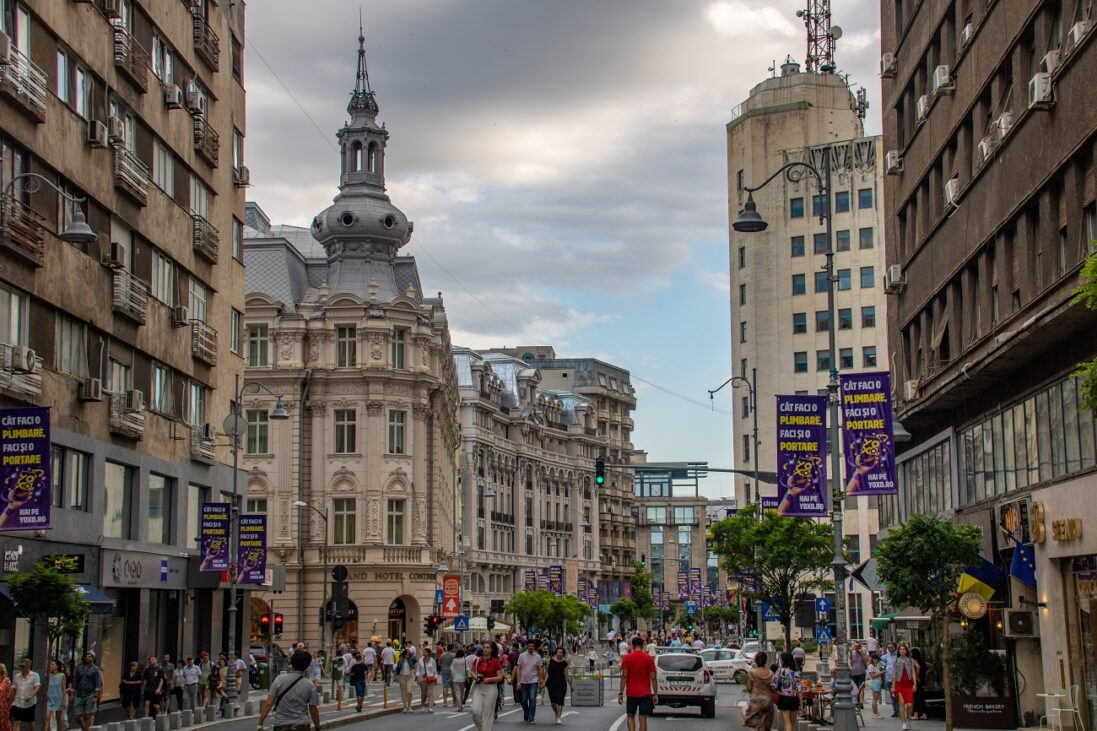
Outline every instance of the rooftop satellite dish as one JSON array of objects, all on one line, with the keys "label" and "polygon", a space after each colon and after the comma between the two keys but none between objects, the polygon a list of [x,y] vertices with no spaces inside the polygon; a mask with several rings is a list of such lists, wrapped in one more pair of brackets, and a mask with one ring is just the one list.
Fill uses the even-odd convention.
[{"label": "rooftop satellite dish", "polygon": [[830,31],[830,35],[832,39],[837,40],[841,38],[843,34],[841,27],[836,25],[831,27]]}]

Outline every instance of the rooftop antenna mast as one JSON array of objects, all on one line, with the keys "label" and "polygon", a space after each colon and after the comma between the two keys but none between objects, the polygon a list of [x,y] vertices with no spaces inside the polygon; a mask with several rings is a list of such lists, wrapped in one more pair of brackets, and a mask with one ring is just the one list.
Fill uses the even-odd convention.
[{"label": "rooftop antenna mast", "polygon": [[840,26],[831,26],[831,9],[830,0],[807,0],[807,7],[796,12],[797,17],[801,18],[805,24],[807,41],[807,53],[805,61],[805,70],[810,73],[832,73],[835,69],[835,42],[843,36]]}]

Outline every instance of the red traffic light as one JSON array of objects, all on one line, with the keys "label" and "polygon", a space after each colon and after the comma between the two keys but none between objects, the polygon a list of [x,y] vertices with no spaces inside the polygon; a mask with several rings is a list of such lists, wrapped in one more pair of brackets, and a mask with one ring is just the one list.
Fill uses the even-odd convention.
[{"label": "red traffic light", "polygon": [[260,616],[260,633],[263,635],[270,635],[271,623],[271,615],[266,613]]},{"label": "red traffic light", "polygon": [[281,635],[283,631],[284,623],[284,617],[282,613],[276,613],[274,616],[274,634]]}]

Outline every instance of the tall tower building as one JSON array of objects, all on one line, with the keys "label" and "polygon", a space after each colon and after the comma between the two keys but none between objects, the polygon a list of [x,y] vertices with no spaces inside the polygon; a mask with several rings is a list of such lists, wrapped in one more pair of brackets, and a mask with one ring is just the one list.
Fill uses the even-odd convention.
[{"label": "tall tower building", "polygon": [[[730,235],[732,358],[735,374],[756,379],[760,454],[755,454],[747,389],[736,390],[734,409],[735,468],[750,472],[758,459],[761,471],[776,470],[775,394],[825,392],[829,374],[828,328],[836,327],[839,371],[887,370],[883,224],[881,200],[882,156],[879,137],[864,137],[857,99],[842,78],[830,73],[803,73],[791,59],[781,66],[780,74],[755,86],[727,125],[729,186],[729,213],[733,221],[746,199],[745,187],[757,185],[789,161],[806,161],[821,169],[826,154],[831,159],[837,322],[828,322],[825,226],[819,215],[824,206],[813,177],[783,176],[754,194],[759,212],[770,224],[764,233]],[[853,560],[869,556],[877,529],[875,497],[848,501],[845,531],[852,537]],[[870,595],[853,593],[849,605],[850,637],[865,637],[873,604]],[[754,503],[754,485],[748,474],[736,476],[736,504]],[[776,486],[762,484],[761,497],[776,497]]]}]

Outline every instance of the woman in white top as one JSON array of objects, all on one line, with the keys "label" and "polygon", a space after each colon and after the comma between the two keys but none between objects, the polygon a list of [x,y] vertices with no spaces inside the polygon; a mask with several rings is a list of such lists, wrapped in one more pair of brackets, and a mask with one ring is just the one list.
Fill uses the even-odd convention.
[{"label": "woman in white top", "polygon": [[415,666],[415,677],[421,689],[421,707],[426,708],[429,713],[433,713],[434,699],[434,690],[437,683],[438,671],[436,663],[432,656],[432,651],[428,648],[424,648],[422,657]]},{"label": "woman in white top", "polygon": [[464,706],[465,686],[468,670],[464,649],[459,647],[456,652],[454,660],[452,661],[450,673],[451,681],[451,689],[459,711],[463,711]]}]

